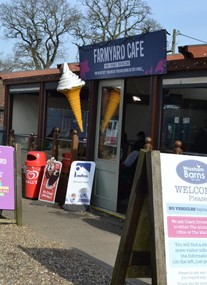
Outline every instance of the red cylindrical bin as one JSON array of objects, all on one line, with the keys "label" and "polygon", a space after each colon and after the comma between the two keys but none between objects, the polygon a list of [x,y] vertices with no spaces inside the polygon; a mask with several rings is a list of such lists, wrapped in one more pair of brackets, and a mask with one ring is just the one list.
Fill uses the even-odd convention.
[{"label": "red cylindrical bin", "polygon": [[44,171],[44,168],[46,164],[46,154],[45,152],[37,151],[31,151],[27,153],[27,158],[25,162],[26,167],[25,180],[25,196],[26,198],[37,199],[39,194],[42,179]]},{"label": "red cylindrical bin", "polygon": [[71,155],[71,153],[63,153],[62,156],[63,156],[63,160],[61,161],[62,163],[62,173],[69,173],[70,168],[71,164],[71,158],[72,160]]}]

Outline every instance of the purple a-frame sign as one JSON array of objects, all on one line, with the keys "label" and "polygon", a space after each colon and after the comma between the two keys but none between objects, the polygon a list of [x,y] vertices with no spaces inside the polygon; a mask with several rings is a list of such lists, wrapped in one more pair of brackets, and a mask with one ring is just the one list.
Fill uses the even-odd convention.
[{"label": "purple a-frame sign", "polygon": [[15,202],[14,172],[14,148],[9,146],[0,146],[0,210],[14,210],[15,208]]}]

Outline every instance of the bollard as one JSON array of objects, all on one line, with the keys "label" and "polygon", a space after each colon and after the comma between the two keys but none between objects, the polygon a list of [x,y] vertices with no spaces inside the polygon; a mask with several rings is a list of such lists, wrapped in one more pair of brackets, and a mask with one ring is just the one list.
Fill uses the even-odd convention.
[{"label": "bollard", "polygon": [[150,151],[153,150],[152,139],[151,137],[146,137],[145,142],[144,149],[146,149]]},{"label": "bollard", "polygon": [[182,146],[182,142],[180,140],[176,140],[178,141],[175,141],[175,149],[174,150],[175,154],[183,154]]}]

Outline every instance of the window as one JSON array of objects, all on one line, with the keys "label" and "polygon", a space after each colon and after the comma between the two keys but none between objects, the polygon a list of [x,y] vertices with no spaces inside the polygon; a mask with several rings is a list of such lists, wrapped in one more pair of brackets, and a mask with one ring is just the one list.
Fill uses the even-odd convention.
[{"label": "window", "polygon": [[177,140],[181,140],[183,144],[183,151],[191,153],[206,154],[207,152],[207,87],[186,86],[179,85],[179,86],[165,87],[163,90],[163,110],[162,129],[161,144],[160,149],[166,151],[170,151],[174,149],[176,139]]}]

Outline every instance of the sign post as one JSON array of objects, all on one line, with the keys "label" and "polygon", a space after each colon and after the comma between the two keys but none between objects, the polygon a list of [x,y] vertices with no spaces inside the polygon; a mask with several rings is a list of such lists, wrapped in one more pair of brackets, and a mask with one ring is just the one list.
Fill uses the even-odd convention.
[{"label": "sign post", "polygon": [[16,205],[15,216],[17,225],[22,225],[22,180],[21,163],[21,146],[20,144],[16,144],[15,148],[16,150],[16,158],[15,162],[16,172],[15,178],[16,176],[16,184],[15,182],[16,188]]}]

